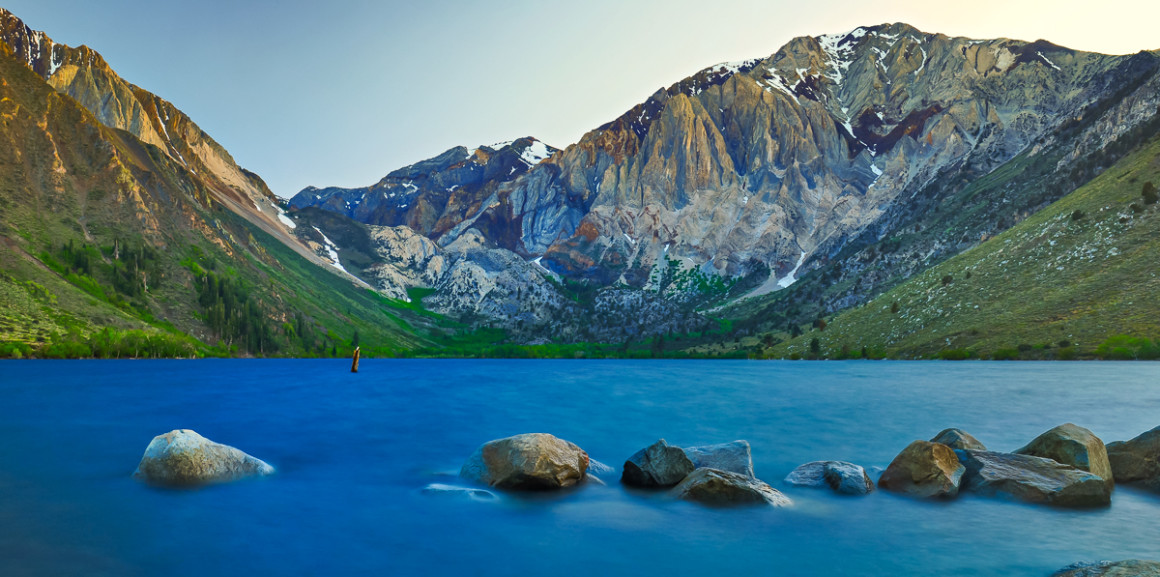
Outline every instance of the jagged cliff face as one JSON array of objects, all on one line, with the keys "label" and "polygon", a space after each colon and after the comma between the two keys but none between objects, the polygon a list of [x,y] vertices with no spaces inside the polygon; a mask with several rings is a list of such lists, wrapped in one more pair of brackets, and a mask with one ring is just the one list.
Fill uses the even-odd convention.
[{"label": "jagged cliff face", "polygon": [[662,253],[705,271],[729,275],[746,274],[757,262],[769,264],[775,278],[786,276],[801,259],[832,251],[943,170],[973,153],[994,167],[1014,156],[1058,120],[1100,95],[1093,81],[1124,58],[1071,51],[1045,42],[981,41],[926,34],[902,24],[856,29],[848,34],[796,39],[767,59],[711,67],[657,94],[616,120],[596,130],[514,183],[506,207],[522,226],[517,252],[545,255],[543,263],[563,273],[642,285]]},{"label": "jagged cliff face", "polygon": [[[628,112],[525,171],[472,171],[470,186],[462,175],[477,161],[463,147],[397,172],[367,190],[307,189],[294,198],[299,206],[321,206],[372,224],[406,225],[446,246],[472,227],[496,244],[568,277],[656,290],[657,271],[673,267],[727,277],[770,274],[759,293],[775,289],[832,255],[942,173],[969,161],[984,172],[1007,161],[1093,101],[1116,89],[1108,74],[1129,58],[1073,51],[1044,41],[976,40],[924,33],[902,23],[854,29],[846,34],[797,38],[768,58],[713,66],[658,92]],[[454,186],[469,188],[456,199]]]},{"label": "jagged cliff face", "polygon": [[310,253],[297,244],[289,233],[293,225],[283,215],[276,198],[260,177],[238,166],[230,154],[173,104],[121,78],[97,52],[86,46],[74,48],[56,43],[42,32],[32,30],[13,14],[0,7],[0,42],[6,45],[13,56],[24,63],[59,92],[70,96],[88,110],[105,126],[127,131],[142,142],[156,146],[175,162],[200,178],[209,188],[212,200],[223,204],[305,255]]},{"label": "jagged cliff face", "polygon": [[352,189],[308,187],[293,197],[289,204],[295,208],[314,206],[342,214],[364,223],[385,226],[405,225],[431,239],[439,239],[451,232],[448,243],[474,225],[491,238],[508,239],[509,246],[517,242],[521,232],[489,218],[477,222],[497,200],[497,191],[501,186],[518,178],[559,150],[531,137],[526,137],[513,141],[469,150],[462,146],[453,148],[436,157],[392,172],[376,184],[369,187]]}]

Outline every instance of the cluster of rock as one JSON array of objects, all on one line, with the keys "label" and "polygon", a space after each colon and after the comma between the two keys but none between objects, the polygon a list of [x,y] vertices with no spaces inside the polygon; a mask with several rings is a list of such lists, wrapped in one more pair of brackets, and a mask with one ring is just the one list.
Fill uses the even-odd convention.
[{"label": "cluster of rock", "polygon": [[655,443],[638,451],[625,461],[621,481],[626,485],[643,488],[669,488],[674,497],[710,505],[765,504],[778,507],[792,505],[790,499],[755,476],[753,469],[750,444],[745,441],[686,448],[668,445],[663,438]]},{"label": "cluster of rock", "polygon": [[884,489],[913,496],[951,498],[964,491],[987,496],[1000,496],[1027,502],[1066,507],[1096,507],[1109,505],[1115,482],[1136,483],[1154,490],[1160,489],[1160,427],[1129,441],[1113,443],[1108,447],[1088,429],[1068,423],[1045,432],[1023,447],[1011,453],[991,451],[971,435],[958,429],[947,429],[930,441],[914,441],[895,458],[879,480],[879,486]]}]

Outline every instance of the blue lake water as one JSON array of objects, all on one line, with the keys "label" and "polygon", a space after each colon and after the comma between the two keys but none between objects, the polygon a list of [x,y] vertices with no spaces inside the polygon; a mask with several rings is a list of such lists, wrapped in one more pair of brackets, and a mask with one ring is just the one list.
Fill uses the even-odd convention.
[{"label": "blue lake water", "polygon": [[[1079,560],[1160,557],[1160,495],[1120,487],[1107,510],[1060,510],[965,495],[952,502],[920,502],[879,491],[862,499],[785,486],[780,479],[801,463],[829,458],[882,468],[913,439],[928,439],[945,427],[960,426],[995,450],[1014,450],[1047,429],[1069,421],[1089,428],[1106,441],[1129,439],[1160,424],[1160,363],[717,362],[364,360],[356,376],[342,360],[209,360],[201,361],[0,361],[0,575],[192,575],[714,575],[1045,575]],[[679,446],[748,439],[757,475],[795,500],[794,508],[711,509],[622,488],[613,475],[607,486],[591,485],[560,494],[504,495],[495,503],[422,493],[429,483],[452,483],[462,461],[484,441],[525,432],[549,432],[576,443],[618,471],[626,456],[662,437]],[[267,461],[279,470],[271,477],[191,490],[163,490],[142,485],[129,477],[153,435],[187,427]]]}]

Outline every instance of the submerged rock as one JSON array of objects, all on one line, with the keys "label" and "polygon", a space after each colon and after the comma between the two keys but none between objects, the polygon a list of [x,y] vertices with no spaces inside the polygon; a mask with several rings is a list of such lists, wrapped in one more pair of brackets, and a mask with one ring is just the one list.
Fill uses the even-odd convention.
[{"label": "submerged rock", "polygon": [[956,451],[967,470],[963,478],[962,490],[989,496],[1004,495],[1027,502],[1066,507],[1092,507],[1109,505],[1111,489],[1102,477],[1045,458],[1028,455],[979,451]]},{"label": "submerged rock", "polygon": [[1026,446],[1015,451],[1015,453],[1046,458],[1082,470],[1092,473],[1104,479],[1108,485],[1114,484],[1112,470],[1104,443],[1088,429],[1070,423],[1066,423],[1041,434]]},{"label": "submerged rock", "polygon": [[624,484],[641,487],[669,487],[677,484],[695,469],[694,463],[681,448],[669,445],[663,438],[655,443],[633,454],[624,464],[622,478]]},{"label": "submerged rock", "polygon": [[427,494],[456,497],[464,497],[474,501],[489,502],[498,500],[498,496],[491,492],[481,489],[457,486],[438,483],[433,483],[428,485],[423,489],[423,493]]},{"label": "submerged rock", "polygon": [[547,490],[564,488],[575,485],[584,479],[589,463],[588,454],[574,444],[545,433],[530,433],[491,441],[481,446],[463,465],[459,477],[502,489],[525,490]]},{"label": "submerged rock", "polygon": [[1129,441],[1109,443],[1106,447],[1113,476],[1117,483],[1134,483],[1156,492],[1160,492],[1160,426],[1140,435]]},{"label": "submerged rock", "polygon": [[606,475],[614,473],[614,469],[610,466],[590,458],[587,474],[591,475],[593,474]]},{"label": "submerged rock", "polygon": [[878,485],[881,489],[921,498],[934,497],[953,497],[958,494],[961,479],[966,469],[960,462],[954,451],[944,444],[918,440],[911,443],[893,460],[879,480]]},{"label": "submerged rock", "polygon": [[1067,567],[1054,574],[1052,577],[1160,577],[1160,562],[1140,560],[1127,560],[1114,562],[1104,561],[1099,562],[1077,563]]},{"label": "submerged rock", "polygon": [[709,468],[736,473],[756,479],[754,472],[750,444],[743,439],[731,442],[704,446],[685,448],[685,452],[696,468]]},{"label": "submerged rock", "polygon": [[763,482],[741,474],[709,468],[698,468],[672,489],[673,494],[682,499],[693,501],[708,505],[719,506],[757,504],[764,504],[779,507],[792,505],[792,500]]},{"label": "submerged rock", "polygon": [[795,469],[785,478],[785,482],[794,485],[822,488],[827,487],[841,494],[858,495],[864,495],[874,491],[875,486],[863,467],[851,463],[839,461],[816,461],[801,465]]},{"label": "submerged rock", "polygon": [[194,431],[182,429],[154,437],[148,446],[133,476],[152,484],[178,486],[232,481],[246,477],[268,475],[275,472],[272,466],[235,448],[210,441]]},{"label": "submerged rock", "polygon": [[970,434],[960,429],[954,428],[950,428],[942,431],[930,440],[932,442],[944,444],[953,449],[972,450],[979,450],[983,451],[988,450],[983,444]]}]

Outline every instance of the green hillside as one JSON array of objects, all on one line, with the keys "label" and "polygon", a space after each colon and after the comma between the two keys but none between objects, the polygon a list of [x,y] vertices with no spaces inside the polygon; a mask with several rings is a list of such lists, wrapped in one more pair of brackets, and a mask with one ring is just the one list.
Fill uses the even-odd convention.
[{"label": "green hillside", "polygon": [[0,45],[0,356],[108,357],[236,355],[345,355],[357,343],[369,354],[398,354],[429,345],[442,333],[436,322],[312,263],[218,202],[215,184],[174,161],[162,151],[122,131],[106,127],[71,97],[58,93]]},{"label": "green hillside", "polygon": [[1160,183],[1160,138],[1155,137],[1084,186],[994,238],[916,276],[861,307],[838,314],[823,326],[768,350],[772,357],[846,358],[863,356],[917,358],[1022,358],[1147,357],[1155,352],[1148,339],[1160,339],[1160,206],[1156,201],[1155,185]]}]

